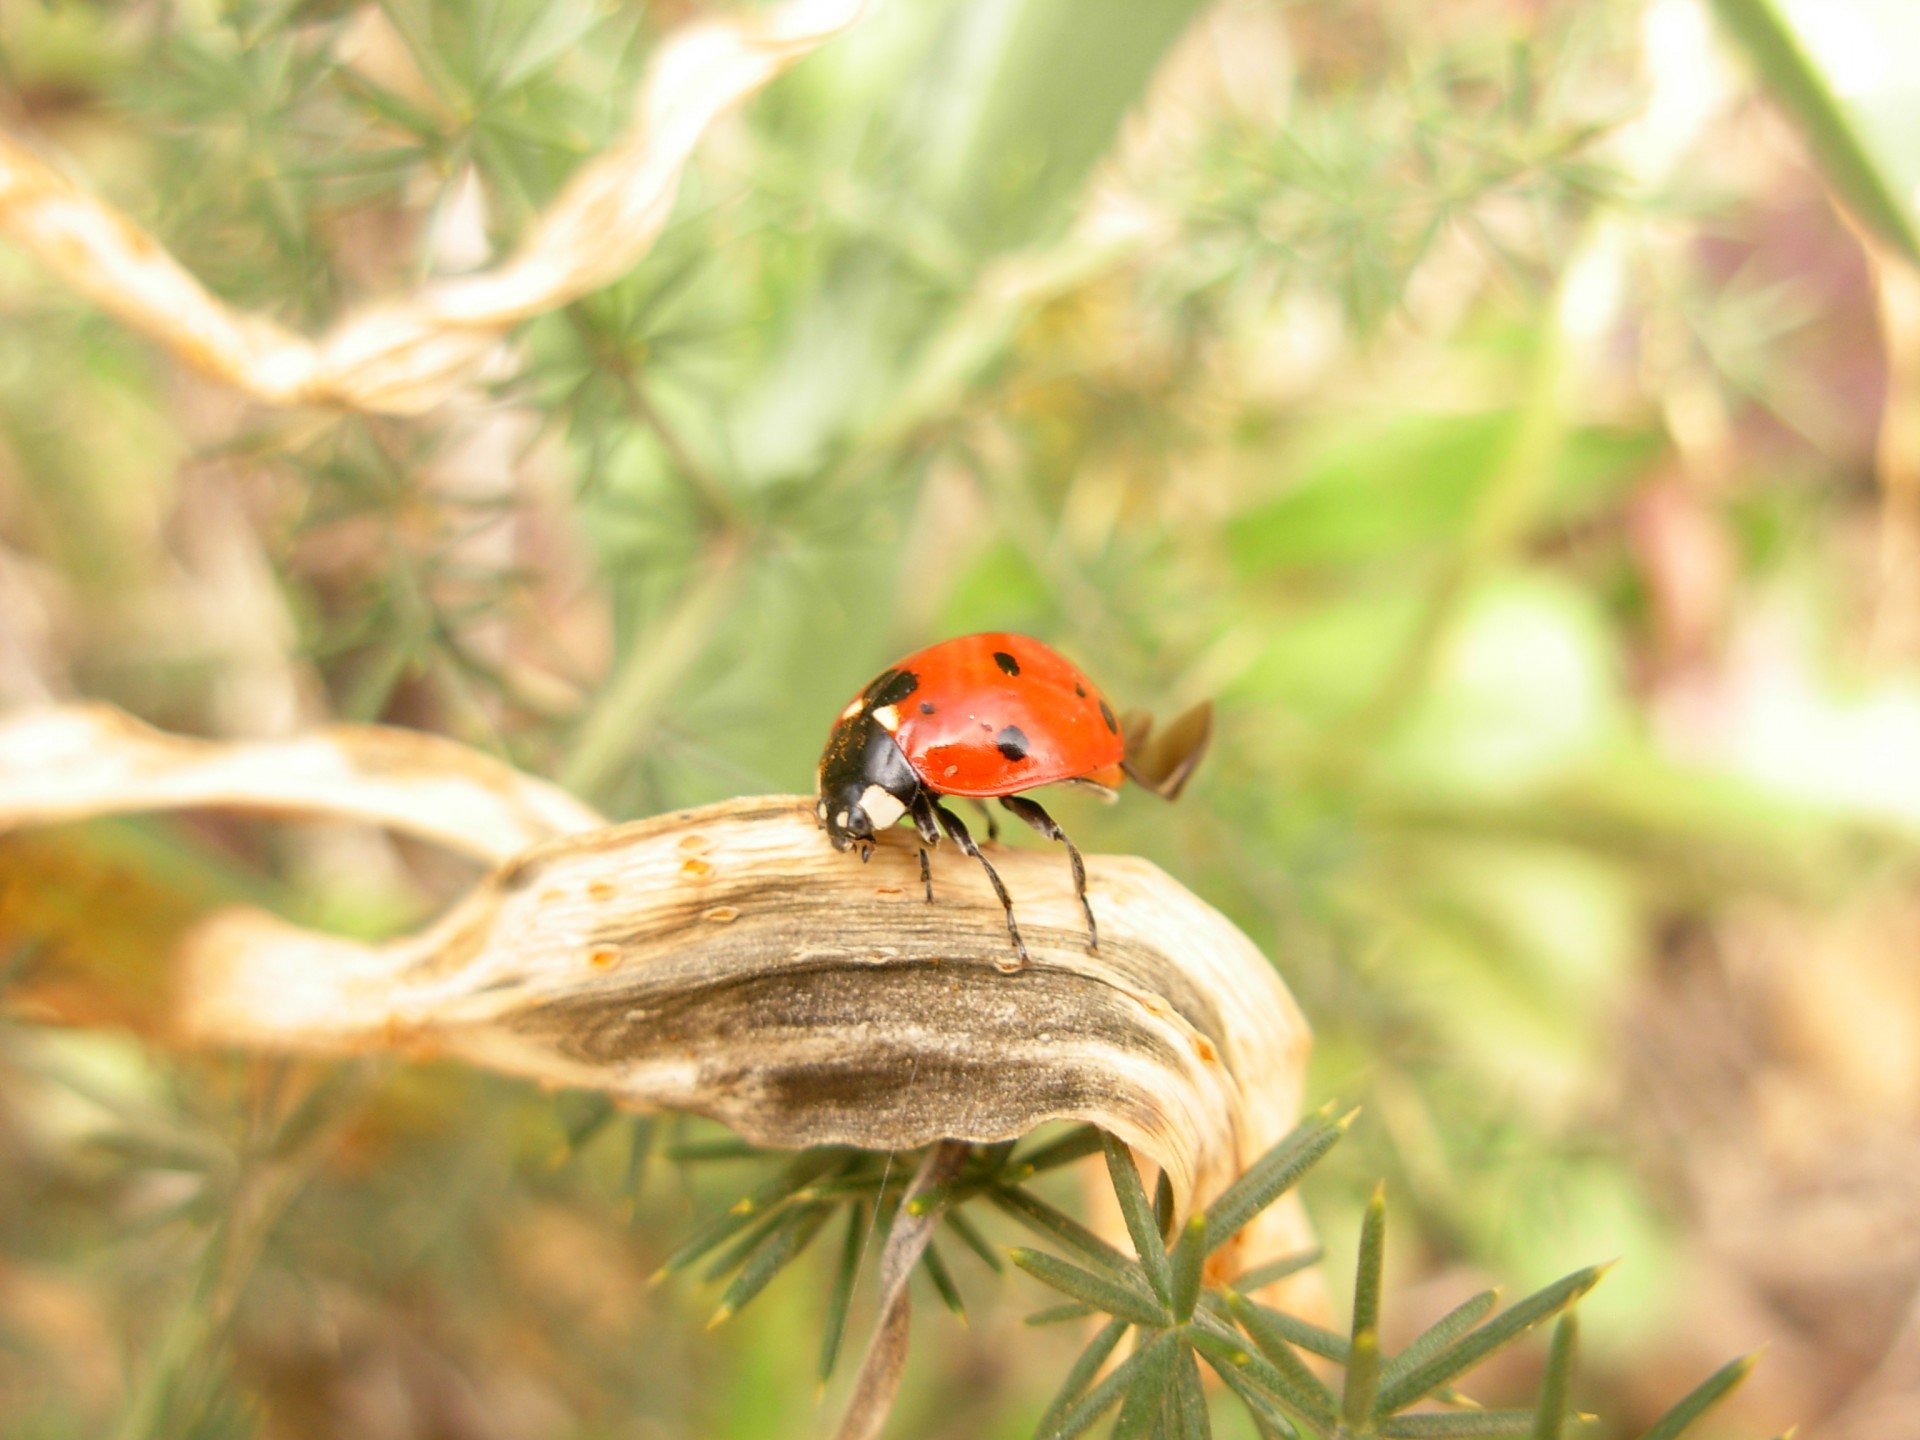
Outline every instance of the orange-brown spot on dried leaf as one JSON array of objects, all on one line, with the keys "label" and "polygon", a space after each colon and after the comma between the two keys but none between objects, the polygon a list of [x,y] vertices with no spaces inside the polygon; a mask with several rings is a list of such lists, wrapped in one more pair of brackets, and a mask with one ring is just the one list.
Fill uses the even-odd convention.
[{"label": "orange-brown spot on dried leaf", "polygon": [[1220,1063],[1217,1049],[1209,1039],[1203,1035],[1195,1035],[1193,1039],[1193,1047],[1198,1057],[1204,1064],[1213,1065]]},{"label": "orange-brown spot on dried leaf", "polygon": [[618,962],[620,955],[618,948],[610,946],[598,946],[589,951],[589,962],[593,967],[601,969],[611,968]]},{"label": "orange-brown spot on dried leaf", "polygon": [[703,834],[694,832],[681,837],[677,843],[677,848],[686,854],[698,856],[710,852],[712,845],[710,838]]},{"label": "orange-brown spot on dried leaf", "polygon": [[698,880],[703,880],[712,874],[714,868],[709,862],[696,858],[691,857],[684,861],[681,867],[681,873],[688,878]]},{"label": "orange-brown spot on dried leaf", "polygon": [[873,892],[876,898],[887,900],[899,900],[905,896],[905,890],[899,887],[889,886],[878,886]]},{"label": "orange-brown spot on dried leaf", "polygon": [[738,918],[740,912],[737,907],[729,906],[716,906],[703,912],[702,919],[712,923],[729,923]]},{"label": "orange-brown spot on dried leaf", "polygon": [[614,883],[604,880],[595,880],[589,884],[587,891],[590,898],[596,901],[603,902],[613,899],[618,894],[618,888]]}]

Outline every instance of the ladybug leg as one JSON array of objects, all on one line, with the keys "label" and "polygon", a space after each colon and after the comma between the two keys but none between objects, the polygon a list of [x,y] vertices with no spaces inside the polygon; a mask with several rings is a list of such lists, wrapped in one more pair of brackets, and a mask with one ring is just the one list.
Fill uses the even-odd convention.
[{"label": "ladybug leg", "polygon": [[1084,862],[1076,846],[1040,804],[1020,796],[1004,796],[999,803],[1047,838],[1064,844],[1068,852],[1077,893],[1087,920],[1090,950],[1098,950],[1097,927],[1087,894]]},{"label": "ladybug leg", "polygon": [[938,845],[942,838],[930,796],[922,789],[909,808],[909,813],[918,831],[923,846],[918,853],[921,874],[927,902],[933,903],[928,849]]},{"label": "ladybug leg", "polygon": [[1015,920],[1010,896],[994,868],[979,849],[967,828],[956,815],[936,802],[932,808],[942,827],[962,850],[981,864],[1005,911],[1009,933],[1018,962],[1011,966],[999,966],[1005,970],[1012,971],[1023,967],[1028,963],[1029,957]]},{"label": "ladybug leg", "polygon": [[996,816],[984,800],[975,798],[972,802],[979,810],[985,821],[987,829],[987,838],[990,843],[996,843],[999,839],[999,829]]}]

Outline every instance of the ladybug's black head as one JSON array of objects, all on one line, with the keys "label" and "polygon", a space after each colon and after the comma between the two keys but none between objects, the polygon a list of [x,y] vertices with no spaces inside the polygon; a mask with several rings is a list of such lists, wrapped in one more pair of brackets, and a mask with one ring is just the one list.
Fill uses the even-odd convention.
[{"label": "ladybug's black head", "polygon": [[818,769],[816,816],[837,850],[844,852],[858,845],[863,860],[870,856],[876,833],[897,823],[916,799],[921,785],[899,747],[864,704],[858,701],[834,728]]}]

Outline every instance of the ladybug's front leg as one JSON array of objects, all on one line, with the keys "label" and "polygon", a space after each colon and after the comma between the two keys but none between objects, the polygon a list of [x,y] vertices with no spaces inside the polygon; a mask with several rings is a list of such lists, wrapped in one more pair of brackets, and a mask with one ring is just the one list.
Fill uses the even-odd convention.
[{"label": "ladybug's front leg", "polygon": [[941,826],[965,853],[980,863],[1004,908],[1009,932],[1017,958],[1017,963],[1011,966],[999,966],[1004,970],[1016,970],[1028,964],[1029,957],[1015,921],[1010,895],[994,868],[977,846],[966,826],[949,810],[934,801],[932,808]]},{"label": "ladybug's front leg", "polygon": [[1098,934],[1086,887],[1086,874],[1083,859],[1076,846],[1042,806],[1020,795],[1001,796],[1001,804],[1047,838],[1064,844],[1069,855],[1076,891],[1087,920],[1090,950],[1098,950]]},{"label": "ladybug's front leg", "polygon": [[933,903],[928,849],[937,846],[942,838],[930,796],[923,788],[917,794],[907,810],[918,831],[923,847],[917,852],[927,903]]}]

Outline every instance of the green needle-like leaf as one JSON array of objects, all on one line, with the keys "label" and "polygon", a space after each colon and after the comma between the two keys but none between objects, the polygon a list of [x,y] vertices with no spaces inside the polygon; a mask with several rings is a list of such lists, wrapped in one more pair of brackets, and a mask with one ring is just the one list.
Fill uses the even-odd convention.
[{"label": "green needle-like leaf", "polygon": [[1262,1322],[1287,1343],[1343,1365],[1347,1364],[1350,1351],[1348,1338],[1284,1312],[1252,1302],[1238,1292],[1229,1290],[1224,1295],[1225,1302],[1242,1324],[1248,1324],[1247,1313],[1257,1314]]},{"label": "green needle-like leaf", "polygon": [[1326,1108],[1303,1120],[1214,1201],[1205,1214],[1212,1246],[1217,1249],[1231,1239],[1247,1222],[1291,1188],[1347,1132],[1352,1116],[1334,1119]]},{"label": "green needle-like leaf", "polygon": [[1210,1416],[1195,1354],[1190,1344],[1179,1345],[1174,1365],[1174,1387],[1168,1403],[1168,1412],[1180,1440],[1210,1440],[1212,1432]]},{"label": "green needle-like leaf", "polygon": [[581,1149],[619,1112],[609,1097],[593,1092],[572,1095],[570,1104],[565,1107],[562,1114],[564,1141],[559,1159],[563,1160]]},{"label": "green needle-like leaf", "polygon": [[652,1278],[657,1281],[690,1265],[761,1219],[769,1210],[783,1202],[818,1176],[829,1165],[844,1163],[844,1156],[829,1153],[821,1155],[804,1155],[733,1205],[729,1210],[698,1230],[670,1254]]},{"label": "green needle-like leaf", "polygon": [[1596,1265],[1573,1273],[1513,1306],[1429,1360],[1400,1376],[1392,1385],[1382,1387],[1377,1404],[1377,1413],[1392,1414],[1453,1380],[1542,1321],[1558,1313],[1590,1290],[1605,1273],[1605,1267]]},{"label": "green needle-like leaf", "polygon": [[834,1201],[850,1197],[869,1198],[885,1194],[891,1190],[903,1190],[910,1176],[896,1175],[886,1178],[874,1173],[853,1173],[828,1177],[805,1185],[790,1197],[793,1202],[810,1203],[821,1201]]},{"label": "green needle-like leaf", "polygon": [[1024,1190],[1015,1188],[994,1188],[987,1192],[990,1199],[1001,1208],[1033,1229],[1070,1247],[1115,1274],[1124,1274],[1137,1269],[1132,1259],[1072,1218]]},{"label": "green needle-like leaf", "polygon": [[1641,1440],[1675,1440],[1744,1381],[1760,1357],[1757,1352],[1728,1363],[1705,1380],[1658,1420],[1643,1436]]},{"label": "green needle-like leaf", "polygon": [[692,1163],[739,1160],[746,1161],[764,1158],[764,1150],[739,1139],[716,1139],[712,1140],[679,1142],[666,1148],[665,1156],[676,1163]]},{"label": "green needle-like leaf", "polygon": [[1402,1440],[1451,1440],[1455,1437],[1504,1437],[1529,1435],[1535,1414],[1532,1410],[1509,1409],[1426,1413],[1396,1417],[1381,1422],[1377,1433],[1385,1437],[1398,1437]]},{"label": "green needle-like leaf", "polygon": [[1352,1328],[1355,1340],[1362,1331],[1378,1330],[1384,1259],[1385,1189],[1384,1182],[1376,1186],[1363,1217],[1357,1263]]},{"label": "green needle-like leaf", "polygon": [[1366,1434],[1379,1381],[1380,1351],[1377,1329],[1362,1329],[1355,1333],[1350,1343],[1350,1353],[1342,1399],[1342,1416],[1347,1425],[1357,1433]]},{"label": "green needle-like leaf", "polygon": [[1167,1317],[1150,1296],[1130,1286],[1100,1276],[1046,1253],[1020,1247],[1008,1252],[1015,1264],[1047,1285],[1113,1316],[1144,1326],[1156,1327],[1166,1324]]},{"label": "green needle-like leaf", "polygon": [[1019,1142],[1014,1140],[974,1146],[974,1161],[984,1178],[1000,1178]]},{"label": "green needle-like leaf", "polygon": [[702,1278],[709,1283],[716,1282],[737,1270],[776,1232],[794,1223],[797,1217],[808,1212],[804,1207],[788,1206],[760,1216],[741,1236],[723,1250],[705,1269]]},{"label": "green needle-like leaf", "polygon": [[723,1295],[722,1303],[708,1322],[708,1329],[715,1328],[747,1305],[783,1269],[802,1254],[824,1225],[831,1212],[823,1207],[793,1211],[782,1218],[785,1223],[748,1261]]},{"label": "green needle-like leaf", "polygon": [[1113,1433],[1113,1440],[1146,1440],[1157,1432],[1167,1398],[1172,1388],[1176,1353],[1182,1347],[1177,1332],[1164,1332],[1153,1339],[1139,1352],[1139,1360]]},{"label": "green needle-like leaf", "polygon": [[1356,1274],[1350,1346],[1342,1403],[1343,1418],[1348,1426],[1364,1431],[1379,1386],[1381,1360],[1378,1333],[1384,1254],[1385,1192],[1383,1183],[1376,1187],[1363,1218]]},{"label": "green needle-like leaf", "polygon": [[955,1187],[951,1185],[931,1186],[915,1196],[904,1205],[908,1215],[921,1216],[946,1208],[953,1197]]},{"label": "green needle-like leaf", "polygon": [[1321,1248],[1315,1247],[1307,1251],[1268,1262],[1242,1273],[1233,1280],[1233,1288],[1243,1293],[1251,1293],[1317,1264],[1325,1255]]},{"label": "green needle-like leaf", "polygon": [[1315,1382],[1318,1393],[1303,1386],[1260,1355],[1252,1352],[1240,1337],[1230,1332],[1222,1333],[1203,1317],[1198,1317],[1189,1332],[1192,1344],[1216,1370],[1230,1369],[1280,1405],[1289,1415],[1305,1421],[1320,1431],[1331,1430],[1338,1421],[1331,1395]]},{"label": "green needle-like leaf", "polygon": [[1147,1281],[1163,1305],[1171,1305],[1173,1300],[1172,1276],[1162,1236],[1130,1151],[1123,1142],[1103,1132],[1101,1136],[1108,1170],[1121,1211]]},{"label": "green needle-like leaf", "polygon": [[1183,1322],[1191,1318],[1199,1298],[1207,1249],[1207,1225],[1204,1214],[1189,1218],[1171,1258],[1172,1309],[1176,1318]]},{"label": "green needle-like leaf", "polygon": [[1214,1359],[1211,1355],[1206,1355],[1208,1365],[1249,1411],[1263,1440],[1297,1440],[1299,1433],[1294,1421],[1232,1365]]},{"label": "green needle-like leaf", "polygon": [[1035,1433],[1042,1440],[1069,1440],[1091,1427],[1100,1416],[1117,1403],[1130,1386],[1139,1367],[1152,1346],[1145,1346],[1138,1349],[1089,1392],[1061,1419],[1051,1428],[1043,1428]]},{"label": "green needle-like leaf", "polygon": [[933,1242],[929,1240],[920,1260],[948,1309],[960,1319],[965,1320],[965,1306],[949,1271]]},{"label": "green needle-like leaf", "polygon": [[911,1215],[919,1216],[950,1209],[961,1201],[979,1192],[980,1182],[971,1177],[956,1179],[947,1183],[931,1186],[915,1195],[907,1204],[907,1212]]},{"label": "green needle-like leaf", "polygon": [[1337,1404],[1331,1390],[1310,1370],[1272,1320],[1273,1312],[1263,1310],[1237,1295],[1231,1295],[1228,1300],[1235,1314],[1261,1354],[1277,1369],[1283,1373],[1300,1394],[1310,1398],[1317,1411],[1332,1415]]},{"label": "green needle-like leaf", "polygon": [[866,1206],[859,1201],[848,1207],[846,1229],[824,1320],[818,1371],[819,1380],[823,1386],[830,1378],[837,1364],[866,1233]]},{"label": "green needle-like leaf", "polygon": [[1101,1312],[1090,1306],[1075,1301],[1039,1311],[1025,1317],[1023,1324],[1032,1327],[1041,1327],[1078,1320]]},{"label": "green needle-like leaf", "polygon": [[1112,1353],[1130,1327],[1126,1320],[1112,1319],[1100,1329],[1072,1366],[1036,1429],[1036,1436],[1043,1437],[1053,1434]]},{"label": "green needle-like leaf", "polygon": [[950,1210],[943,1217],[945,1223],[981,1261],[997,1274],[1003,1271],[1003,1262],[1000,1256],[972,1222],[959,1210]]},{"label": "green needle-like leaf", "polygon": [[1570,1312],[1561,1316],[1556,1325],[1538,1400],[1535,1407],[1535,1419],[1531,1432],[1532,1440],[1561,1440],[1568,1403],[1570,1381],[1577,1350],[1578,1332],[1578,1312]]},{"label": "green needle-like leaf", "polygon": [[1487,1290],[1475,1295],[1448,1313],[1384,1365],[1381,1378],[1382,1387],[1388,1386],[1445,1349],[1484,1320],[1497,1304],[1499,1291]]},{"label": "green needle-like leaf", "polygon": [[1025,1155],[1010,1159],[1002,1172],[1003,1179],[1016,1184],[1036,1174],[1071,1163],[1102,1151],[1105,1137],[1097,1128],[1086,1125]]}]

